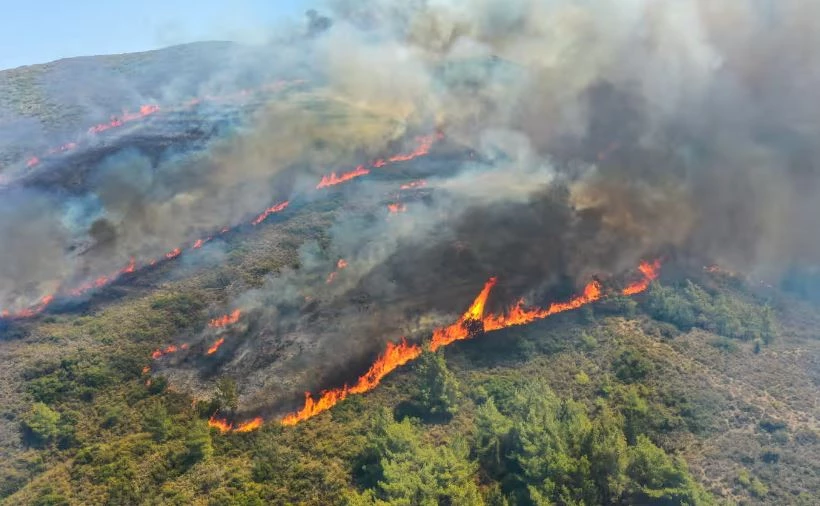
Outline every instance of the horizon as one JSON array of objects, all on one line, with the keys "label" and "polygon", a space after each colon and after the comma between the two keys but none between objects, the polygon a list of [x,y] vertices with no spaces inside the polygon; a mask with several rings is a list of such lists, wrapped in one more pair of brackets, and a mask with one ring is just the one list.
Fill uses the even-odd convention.
[{"label": "horizon", "polygon": [[179,0],[171,2],[156,0],[146,0],[142,2],[107,2],[103,0],[90,0],[79,5],[67,5],[55,0],[33,0],[22,6],[18,5],[5,9],[0,24],[0,46],[14,49],[0,53],[0,71],[78,57],[144,52],[197,42],[226,41],[241,43],[261,43],[266,41],[278,26],[300,19],[313,2],[306,0],[280,0],[271,2],[262,0],[241,0],[228,4],[214,0]]}]

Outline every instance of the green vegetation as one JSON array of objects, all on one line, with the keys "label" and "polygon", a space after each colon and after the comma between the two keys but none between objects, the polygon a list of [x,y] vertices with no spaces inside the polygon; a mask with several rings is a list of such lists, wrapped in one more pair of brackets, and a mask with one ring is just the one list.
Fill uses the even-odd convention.
[{"label": "green vegetation", "polygon": [[429,352],[387,377],[374,392],[350,397],[329,411],[295,427],[279,427],[274,421],[249,434],[222,434],[206,425],[210,415],[242,413],[240,377],[212,371],[213,393],[193,400],[158,373],[142,374],[151,352],[175,337],[200,330],[208,319],[207,308],[222,301],[227,279],[254,278],[293,262],[292,254],[260,256],[250,245],[218,271],[141,296],[113,302],[89,316],[57,315],[27,324],[25,339],[14,341],[21,352],[8,374],[10,393],[0,417],[4,458],[0,463],[0,503],[7,504],[395,505],[686,504],[741,503],[810,504],[818,479],[815,454],[820,453],[820,435],[810,426],[793,422],[813,415],[796,410],[816,393],[799,389],[806,379],[790,353],[780,353],[791,339],[801,339],[792,349],[818,352],[812,324],[791,324],[786,313],[759,304],[741,287],[655,284],[645,296],[633,299],[617,298],[527,326],[513,328]]},{"label": "green vegetation", "polygon": [[650,288],[646,305],[650,315],[659,320],[669,322],[684,330],[698,327],[725,337],[746,340],[760,340],[768,345],[774,338],[775,334],[773,311],[768,305],[757,306],[720,293],[711,294],[689,280],[680,289],[665,287],[655,283]]}]

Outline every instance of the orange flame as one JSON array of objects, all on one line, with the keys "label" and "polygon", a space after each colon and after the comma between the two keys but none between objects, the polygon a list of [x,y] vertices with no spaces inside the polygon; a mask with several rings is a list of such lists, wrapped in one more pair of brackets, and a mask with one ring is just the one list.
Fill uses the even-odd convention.
[{"label": "orange flame", "polygon": [[396,214],[404,212],[407,210],[407,206],[403,203],[392,203],[387,205],[388,209],[391,214]]},{"label": "orange flame", "polygon": [[40,162],[39,158],[35,156],[32,156],[27,160],[26,165],[29,168],[33,167],[39,164]]},{"label": "orange flame", "polygon": [[398,154],[386,159],[379,159],[373,162],[373,167],[379,168],[391,163],[407,161],[429,154],[430,151],[435,141],[443,138],[443,134],[441,132],[434,134],[417,138],[418,145],[414,151],[404,154]]},{"label": "orange flame", "polygon": [[424,180],[418,180],[408,183],[404,184],[400,186],[400,190],[406,190],[424,187],[426,186],[426,181]]},{"label": "orange flame", "polygon": [[225,341],[225,337],[220,337],[211,347],[210,346],[206,352],[207,355],[211,355],[217,352],[218,350]]},{"label": "orange flame", "polygon": [[458,321],[449,326],[435,329],[432,336],[431,345],[431,350],[435,351],[439,348],[450,344],[458,340],[462,340],[470,337],[470,331],[467,327],[466,323],[480,321],[483,315],[485,306],[491,290],[497,282],[496,278],[492,277],[486,282],[484,287],[467,311],[460,317]]},{"label": "orange flame", "polygon": [[136,269],[136,262],[133,256],[130,260],[128,265],[122,269],[120,271],[121,274],[125,274],[134,273]]},{"label": "orange flame", "polygon": [[658,277],[661,266],[660,260],[655,260],[651,263],[643,261],[637,269],[645,276],[639,281],[632,283],[622,290],[622,294],[628,296],[640,293],[646,290],[652,282]]},{"label": "orange flame", "polygon": [[234,429],[234,432],[241,433],[245,433],[250,432],[259,428],[263,425],[264,421],[261,417],[256,417],[256,418],[240,424]]},{"label": "orange flame", "polygon": [[[373,167],[381,167],[389,163],[404,161],[428,154],[434,142],[444,137],[442,133],[417,138],[418,146],[410,153],[395,155],[385,160],[384,159],[373,162]],[[127,266],[107,276],[101,276],[92,281],[87,282],[66,292],[73,296],[80,296],[93,289],[105,286],[115,281],[122,274],[132,273],[136,271],[136,261],[132,258]],[[339,176],[335,173],[323,177],[317,188],[334,185],[370,173],[364,166],[359,166],[353,171]],[[88,131],[103,131],[111,127],[115,123],[121,125],[123,121],[127,121],[150,115],[160,110],[158,106],[149,105],[141,107],[140,113],[127,114],[101,126],[93,127]],[[0,311],[0,318],[27,318],[35,316],[43,310],[48,303],[39,303],[31,308],[12,313],[7,310]],[[282,211],[289,203],[286,201],[264,211],[252,223],[257,224],[274,212]],[[180,247],[165,254],[166,260],[171,260],[180,256],[183,251]],[[190,248],[199,249],[213,237],[196,240]],[[65,151],[76,147],[76,143],[69,143],[54,149],[49,152]],[[153,266],[158,263],[155,258],[142,264],[148,266]],[[282,87],[281,81],[267,86],[271,89]],[[423,186],[424,180],[407,184],[411,186]],[[396,212],[404,210],[404,204],[397,204]],[[232,227],[222,227],[221,233],[227,233]],[[41,162],[33,156],[30,163],[35,164]],[[304,81],[295,81],[287,84],[299,84]],[[220,97],[205,97],[209,99],[217,99]],[[335,276],[331,273],[329,283]]]},{"label": "orange flame", "polygon": [[[457,341],[467,339],[479,332],[489,332],[512,326],[523,325],[559,313],[576,309],[601,299],[604,294],[600,282],[593,280],[587,284],[582,293],[565,302],[555,302],[544,308],[525,309],[521,299],[505,313],[484,315],[486,304],[492,289],[496,283],[496,278],[492,277],[485,284],[483,288],[468,309],[454,324],[433,330],[430,346],[432,351]],[[314,399],[308,391],[305,395],[305,404],[301,410],[287,415],[281,421],[282,425],[291,426],[308,419],[331,408],[351,394],[361,394],[375,388],[385,376],[397,368],[418,357],[421,353],[421,348],[416,345],[409,345],[403,340],[398,346],[388,342],[387,349],[353,387],[346,386],[322,392],[318,399]],[[653,279],[657,278],[660,267],[660,260],[652,263],[642,263],[639,268],[644,277],[642,281],[633,285],[646,287]]]},{"label": "orange flame", "polygon": [[339,184],[355,178],[369,174],[370,171],[360,164],[354,170],[337,176],[336,172],[333,172],[329,175],[323,176],[320,182],[316,187],[318,189],[324,188],[330,186]]},{"label": "orange flame", "polygon": [[346,386],[336,389],[324,391],[316,401],[308,391],[305,395],[305,405],[301,410],[283,417],[282,425],[291,426],[308,419],[330,408],[351,394],[360,394],[371,390],[377,386],[384,377],[397,368],[417,358],[422,352],[421,347],[407,343],[403,338],[399,344],[388,343],[385,351],[374,363],[366,373],[359,378],[356,384],[351,387]]},{"label": "orange flame", "polygon": [[268,208],[254,219],[251,223],[254,225],[257,225],[264,221],[267,217],[274,213],[280,212],[285,209],[289,205],[289,201],[285,201]]},{"label": "orange flame", "polygon": [[241,315],[241,311],[237,309],[233,311],[233,312],[211,320],[208,325],[213,328],[220,328],[225,327],[232,324],[237,323]]},{"label": "orange flame", "polygon": [[527,310],[523,308],[523,300],[520,300],[508,310],[507,314],[495,315],[491,314],[483,319],[483,327],[484,333],[508,327],[527,324],[539,319],[543,319],[558,313],[576,309],[598,300],[602,297],[602,289],[600,284],[593,280],[586,285],[582,294],[575,297],[566,302],[550,304],[546,309],[536,308]]},{"label": "orange flame", "polygon": [[125,111],[121,117],[113,116],[108,123],[104,123],[93,126],[88,129],[88,134],[98,134],[113,128],[122,126],[125,123],[146,117],[159,111],[160,107],[154,104],[140,106],[139,112],[131,113]]},{"label": "orange flame", "polygon": [[35,306],[18,311],[13,313],[7,310],[0,311],[0,319],[19,319],[30,318],[39,314],[45,310],[51,303],[54,299],[54,295],[46,295],[40,299],[40,301]]},{"label": "orange flame", "polygon": [[218,418],[217,419],[215,415],[209,418],[208,423],[209,427],[216,428],[222,433],[229,432],[233,428],[232,424],[228,423],[227,420]]},{"label": "orange flame", "polygon": [[330,273],[326,280],[326,284],[329,284],[333,282],[338,274],[338,271],[342,270],[348,266],[348,263],[343,259],[339,259],[337,263],[337,270]]},{"label": "orange flame", "polygon": [[188,344],[184,344],[177,346],[172,344],[163,349],[158,349],[153,351],[151,355],[152,359],[156,360],[166,355],[174,353],[180,350],[188,350]]}]

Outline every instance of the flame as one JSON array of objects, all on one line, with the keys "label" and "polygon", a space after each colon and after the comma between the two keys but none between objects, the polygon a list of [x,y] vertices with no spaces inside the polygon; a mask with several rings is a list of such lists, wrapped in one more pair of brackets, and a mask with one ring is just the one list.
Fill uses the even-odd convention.
[{"label": "flame", "polygon": [[432,336],[431,345],[431,350],[435,351],[439,348],[450,344],[458,340],[462,340],[470,337],[470,332],[466,324],[470,322],[476,322],[481,320],[489,293],[497,281],[494,276],[486,282],[484,287],[467,311],[461,316],[457,322],[447,327],[435,329]]},{"label": "flame", "polygon": [[[432,351],[457,341],[467,339],[479,332],[489,332],[509,327],[527,324],[539,319],[543,319],[558,313],[574,310],[601,299],[604,294],[601,284],[595,280],[588,283],[582,293],[565,302],[555,302],[544,308],[525,309],[523,299],[519,301],[504,313],[484,315],[487,301],[491,291],[497,280],[491,277],[464,314],[454,323],[446,327],[437,328],[433,332],[430,345]],[[399,345],[388,343],[386,350],[354,386],[323,391],[317,400],[307,391],[303,408],[296,412],[286,415],[280,422],[286,426],[295,425],[331,408],[351,394],[362,394],[375,388],[385,376],[397,368],[417,358],[422,351],[420,346],[407,344],[403,338]],[[639,268],[645,279],[631,286],[642,286],[644,290],[653,279],[657,278],[660,267],[660,260],[652,263],[642,262]]]},{"label": "flame", "polygon": [[373,167],[379,168],[391,163],[407,161],[429,154],[432,147],[435,142],[443,138],[443,134],[439,131],[438,133],[416,138],[418,145],[412,152],[404,154],[398,154],[386,159],[379,159],[373,162]]},{"label": "flame", "polygon": [[422,352],[421,346],[409,344],[402,338],[399,344],[388,343],[385,351],[374,363],[367,372],[358,379],[357,383],[350,387],[346,385],[340,388],[322,392],[318,399],[314,400],[309,392],[305,392],[305,403],[302,409],[283,417],[281,424],[291,426],[308,419],[330,408],[351,394],[362,394],[375,388],[385,376],[397,368],[417,358]]},{"label": "flame", "polygon": [[566,302],[553,303],[546,308],[523,309],[523,300],[520,300],[504,314],[497,315],[491,314],[482,319],[484,333],[508,327],[527,324],[539,319],[543,319],[558,313],[576,309],[598,300],[602,297],[602,289],[600,284],[593,280],[586,285],[582,294],[575,297]]},{"label": "flame", "polygon": [[218,429],[222,433],[229,432],[233,428],[232,424],[228,423],[227,420],[218,418],[217,419],[215,415],[209,418],[208,423],[209,427]]},{"label": "flame", "polygon": [[233,311],[233,312],[211,320],[208,324],[209,327],[216,328],[222,328],[227,326],[233,324],[237,323],[241,315],[241,311],[237,309]]},{"label": "flame", "polygon": [[156,350],[151,353],[151,358],[156,360],[166,355],[174,353],[180,350],[187,350],[190,346],[186,343],[184,343],[179,346],[175,345],[169,345],[165,348]]},{"label": "flame", "polygon": [[220,337],[211,347],[210,346],[206,352],[207,355],[211,355],[217,352],[218,350],[225,341],[225,337]]},{"label": "flame", "polygon": [[49,294],[41,298],[39,302],[35,306],[18,311],[13,313],[7,310],[0,311],[0,319],[19,319],[30,318],[39,314],[45,310],[51,303],[54,299],[53,295]]},{"label": "flame", "polygon": [[122,274],[127,274],[135,272],[136,268],[136,262],[133,256],[130,260],[128,265],[120,270],[119,272]]},{"label": "flame", "polygon": [[315,188],[319,189],[339,184],[361,176],[367,175],[370,171],[360,164],[353,171],[347,172],[337,176],[336,172],[333,172],[329,175],[323,176],[320,182]]},{"label": "flame", "polygon": [[651,263],[643,261],[639,266],[638,269],[644,277],[639,281],[632,283],[622,290],[622,294],[628,296],[640,293],[646,290],[652,282],[658,277],[661,266],[660,260],[656,259]]},{"label": "flame", "polygon": [[[160,111],[161,107],[156,104],[146,104],[140,106],[138,112],[132,113],[125,111],[120,117],[112,116],[109,122],[92,126],[87,129],[86,133],[92,135],[98,134],[123,125],[123,124],[150,116]],[[188,109],[199,104],[204,100],[210,100],[221,102],[237,99],[244,100],[255,91],[246,89],[236,93],[219,96],[194,97],[181,105],[161,110],[168,111],[176,111]],[[258,89],[269,92],[278,92],[290,85],[298,85],[306,82],[302,80],[286,81],[278,80],[272,83],[264,84]],[[49,149],[45,154],[52,155],[69,151],[78,148],[77,142],[69,142],[60,146]],[[41,160],[36,156],[31,156],[25,164],[30,168],[39,164]]]},{"label": "flame", "polygon": [[[443,134],[439,133],[417,138],[418,146],[410,153],[395,155],[387,159],[378,160],[373,163],[373,167],[381,167],[389,163],[404,161],[428,154],[434,142],[439,139],[443,138]],[[127,266],[109,275],[104,275],[65,292],[73,296],[80,296],[93,289],[105,286],[115,281],[123,274],[136,272],[136,261],[132,258]],[[340,176],[335,173],[323,177],[317,188],[338,184],[369,173],[368,169],[363,166],[358,166],[353,172],[344,173]],[[28,318],[40,313],[48,305],[41,302],[31,308],[12,313],[7,310],[0,311],[0,318]],[[141,109],[140,113],[126,114],[116,121],[131,120],[149,115],[159,111],[159,107],[151,106],[146,106]],[[252,224],[258,224],[271,214],[283,210],[288,206],[289,202],[285,201],[266,210],[253,220]],[[164,255],[167,260],[173,260],[182,254],[183,250],[178,247]],[[198,239],[191,245],[191,249],[199,249],[213,237],[210,236],[204,239]],[[51,150],[53,152],[74,149],[76,143],[69,143]],[[158,263],[156,258],[141,264],[152,267]],[[422,180],[407,185],[417,187],[422,186],[426,183]],[[397,204],[396,212],[405,211],[404,204]],[[227,226],[221,229],[220,234],[227,233],[232,228]],[[282,85],[280,81],[269,86],[276,88]],[[331,273],[328,282],[332,281],[335,275]],[[209,99],[218,99],[219,97],[205,97]],[[291,84],[298,84],[304,81],[296,81]],[[40,163],[38,158],[34,163]]]},{"label": "flame", "polygon": [[285,201],[268,208],[259,215],[251,222],[253,225],[257,225],[264,221],[267,217],[274,213],[280,212],[285,209],[289,205],[289,201]]},{"label": "flame", "polygon": [[400,190],[406,190],[418,188],[425,187],[427,183],[426,182],[425,180],[419,180],[404,184],[400,186]]},{"label": "flame", "polygon": [[330,273],[326,280],[326,284],[329,284],[333,282],[338,274],[338,271],[345,269],[349,264],[343,259],[339,259],[337,263],[337,270]]},{"label": "flame", "polygon": [[160,106],[154,104],[141,105],[138,112],[132,113],[124,111],[121,117],[112,116],[111,120],[107,123],[104,123],[93,126],[88,129],[88,134],[99,134],[112,128],[119,127],[126,123],[152,115],[160,110]]},{"label": "flame", "polygon": [[148,374],[150,371],[150,366],[144,366],[142,370],[142,374]]},{"label": "flame", "polygon": [[234,432],[241,433],[245,433],[253,431],[259,428],[263,425],[264,421],[261,417],[256,417],[256,418],[240,424],[234,429]]},{"label": "flame", "polygon": [[392,203],[387,205],[388,209],[391,214],[396,214],[405,212],[407,210],[407,206],[403,203]]}]

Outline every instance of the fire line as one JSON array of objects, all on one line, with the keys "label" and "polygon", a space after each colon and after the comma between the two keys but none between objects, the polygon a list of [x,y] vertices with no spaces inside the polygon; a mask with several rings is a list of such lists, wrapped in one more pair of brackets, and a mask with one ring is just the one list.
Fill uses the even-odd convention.
[{"label": "fire line", "polygon": [[[587,284],[581,294],[576,296],[565,302],[555,302],[544,308],[525,309],[522,299],[502,314],[485,314],[485,307],[491,291],[496,283],[496,277],[488,279],[481,291],[465,313],[452,325],[434,329],[429,347],[433,351],[457,341],[471,338],[478,334],[526,324],[560,313],[580,308],[603,298],[604,292],[599,282],[594,280]],[[385,352],[379,356],[369,370],[352,387],[346,386],[324,391],[315,399],[308,391],[305,395],[305,403],[301,410],[286,415],[281,421],[281,425],[292,426],[330,409],[350,395],[364,393],[375,388],[385,376],[397,368],[419,357],[423,351],[419,345],[408,344],[403,337],[399,344],[388,343]],[[660,260],[650,263],[642,261],[638,268],[643,278],[629,285],[620,292],[624,295],[633,295],[645,291],[654,279],[659,276]]]}]

